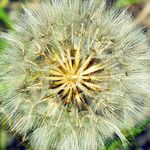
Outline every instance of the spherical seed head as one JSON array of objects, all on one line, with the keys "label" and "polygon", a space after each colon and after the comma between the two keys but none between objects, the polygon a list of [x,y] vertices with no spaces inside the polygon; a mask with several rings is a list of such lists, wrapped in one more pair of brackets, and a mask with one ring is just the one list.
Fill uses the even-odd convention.
[{"label": "spherical seed head", "polygon": [[125,11],[120,12],[114,9],[110,10],[106,10],[104,1],[90,0],[86,1],[76,0],[56,0],[51,2],[45,2],[41,3],[33,10],[26,8],[17,20],[12,31],[1,36],[7,41],[9,47],[5,54],[1,60],[2,64],[0,68],[4,71],[0,75],[0,79],[7,88],[6,94],[3,94],[1,107],[7,115],[12,125],[12,129],[25,135],[30,135],[31,144],[35,150],[46,150],[50,149],[67,150],[96,150],[103,147],[106,140],[116,134],[125,144],[126,140],[121,129],[129,129],[146,118],[150,111],[149,107],[150,105],[150,75],[150,53],[146,36],[142,33],[141,29],[137,28],[135,23]]}]

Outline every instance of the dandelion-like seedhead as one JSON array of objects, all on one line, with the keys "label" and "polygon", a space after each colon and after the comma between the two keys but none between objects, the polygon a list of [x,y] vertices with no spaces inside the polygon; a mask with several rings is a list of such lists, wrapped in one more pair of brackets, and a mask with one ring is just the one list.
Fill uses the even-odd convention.
[{"label": "dandelion-like seedhead", "polygon": [[1,61],[1,83],[6,84],[7,90],[2,97],[2,103],[1,107],[9,118],[12,129],[24,135],[31,140],[31,144],[35,150],[46,150],[50,149],[67,150],[96,150],[104,146],[107,139],[112,138],[116,134],[125,144],[126,140],[121,129],[129,129],[144,120],[150,112],[149,105],[150,107],[150,53],[146,36],[142,32],[131,19],[131,16],[124,11],[121,12],[114,9],[107,10],[104,1],[90,0],[86,1],[78,0],[55,0],[50,2],[43,2],[38,4],[37,8],[32,10],[25,8],[19,18],[16,22],[12,31],[1,36],[7,41],[9,47]]}]

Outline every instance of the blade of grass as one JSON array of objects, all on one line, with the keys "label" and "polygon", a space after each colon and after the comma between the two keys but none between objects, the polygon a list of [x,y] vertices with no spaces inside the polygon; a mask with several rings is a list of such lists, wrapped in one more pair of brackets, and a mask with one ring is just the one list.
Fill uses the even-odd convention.
[{"label": "blade of grass", "polygon": [[2,150],[6,150],[7,142],[7,134],[6,130],[2,129],[0,132],[0,149]]}]

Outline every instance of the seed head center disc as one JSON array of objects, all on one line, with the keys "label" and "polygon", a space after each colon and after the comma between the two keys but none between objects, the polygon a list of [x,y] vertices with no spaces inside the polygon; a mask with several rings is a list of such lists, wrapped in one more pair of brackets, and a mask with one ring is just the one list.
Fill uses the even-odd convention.
[{"label": "seed head center disc", "polygon": [[63,103],[68,105],[72,103],[77,106],[79,107],[84,105],[84,107],[88,108],[88,104],[86,102],[86,98],[89,97],[91,98],[94,97],[94,92],[96,92],[101,89],[100,85],[96,82],[98,80],[98,76],[97,72],[105,67],[101,64],[97,63],[96,64],[92,64],[92,63],[94,59],[94,55],[93,53],[83,59],[81,55],[81,50],[79,47],[78,49],[71,51],[73,50],[68,49],[62,52],[58,55],[56,53],[56,55],[55,59],[58,67],[55,69],[51,69],[50,71],[50,75],[49,80],[53,82],[51,82],[51,86],[54,87],[54,92],[59,95],[63,102]]}]

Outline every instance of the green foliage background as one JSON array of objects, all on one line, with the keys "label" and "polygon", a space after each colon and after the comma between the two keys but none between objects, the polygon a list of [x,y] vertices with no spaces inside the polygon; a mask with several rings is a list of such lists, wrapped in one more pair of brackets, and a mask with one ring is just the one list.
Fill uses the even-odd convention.
[{"label": "green foliage background", "polygon": [[[11,27],[11,22],[8,15],[5,10],[5,7],[8,5],[9,1],[10,0],[0,0],[0,21],[3,25],[4,26],[0,25],[0,31],[1,33],[4,29],[5,31],[4,27],[8,29],[12,28]],[[3,117],[0,111],[0,150],[7,150],[6,148],[8,140],[8,135],[5,122]],[[5,49],[5,45],[6,45],[4,41],[1,38],[0,41],[0,55]],[[2,85],[0,82],[0,97],[1,99],[1,95],[5,89],[5,85]]]},{"label": "green foliage background", "polygon": [[118,4],[116,5],[122,7],[125,6],[129,6],[133,4],[139,3],[145,1],[143,0],[117,0],[116,4]]}]

